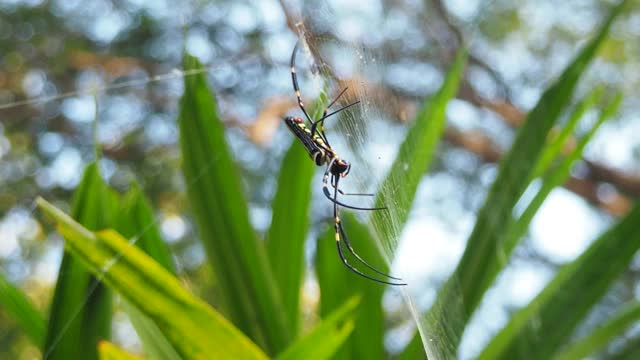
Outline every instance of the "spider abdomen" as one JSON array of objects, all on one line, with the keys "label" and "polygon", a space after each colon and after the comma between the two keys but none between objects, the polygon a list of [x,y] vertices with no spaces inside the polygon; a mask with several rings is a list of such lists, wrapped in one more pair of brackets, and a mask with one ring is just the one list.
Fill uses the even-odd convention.
[{"label": "spider abdomen", "polygon": [[332,158],[335,156],[332,152],[326,150],[329,148],[321,137],[317,135],[312,136],[310,130],[301,118],[297,117],[287,117],[283,120],[291,132],[298,138],[305,148],[310,157],[316,165],[320,166],[326,164]]}]

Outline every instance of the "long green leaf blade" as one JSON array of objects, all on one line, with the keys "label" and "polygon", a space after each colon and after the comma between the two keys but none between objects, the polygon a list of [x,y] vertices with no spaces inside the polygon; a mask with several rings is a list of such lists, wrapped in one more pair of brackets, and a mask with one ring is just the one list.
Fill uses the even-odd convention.
[{"label": "long green leaf blade", "polygon": [[[321,316],[326,317],[356,295],[362,299],[358,309],[358,316],[355,323],[355,328],[349,340],[334,357],[334,359],[382,359],[386,358],[383,345],[384,329],[384,314],[382,306],[382,296],[385,290],[385,286],[360,277],[352,272],[343,265],[338,256],[333,225],[322,236],[318,238],[316,260],[316,271],[321,293],[320,306]],[[371,265],[382,271],[386,271],[388,267],[382,257],[367,227],[360,223],[351,213],[343,213],[341,218],[345,231],[355,250]],[[357,264],[356,260],[351,260],[352,264]]]},{"label": "long green leaf blade", "polygon": [[629,340],[623,349],[608,357],[605,358],[608,360],[635,360],[640,358],[640,338],[636,336],[633,339]]},{"label": "long green leaf blade", "polygon": [[[80,263],[65,251],[61,264],[52,305],[49,314],[48,327],[43,349],[43,357],[51,360],[76,358],[97,359],[97,344],[100,339],[109,339],[111,324],[111,296],[103,285],[87,272]],[[85,170],[82,180],[75,193],[72,206],[72,216],[87,228],[94,230],[108,227],[112,224],[117,204],[116,196],[101,179],[96,163],[91,163]]]},{"label": "long green leaf blade", "polygon": [[281,354],[276,357],[277,360],[295,360],[299,359],[312,360],[318,360],[331,359],[340,346],[345,342],[353,330],[354,326],[354,312],[359,302],[358,298],[354,297],[337,309],[312,330],[311,332],[290,346]]},{"label": "long green leaf blade", "polygon": [[267,238],[267,250],[277,283],[278,283],[287,317],[288,327],[297,333],[300,313],[300,290],[304,272],[304,247],[309,219],[308,213],[311,200],[310,184],[313,177],[315,166],[301,145],[296,140],[285,155],[281,169],[276,193],[272,206],[272,221]]},{"label": "long green leaf blade", "polygon": [[37,203],[44,212],[55,219],[58,224],[58,229],[66,239],[65,247],[93,273],[101,275],[103,281],[152,319],[171,342],[180,355],[186,359],[218,358],[223,359],[266,359],[266,355],[240,331],[218,313],[201,300],[188,293],[182,286],[179,280],[145,253],[127,241],[119,234],[112,230],[106,230],[95,233],[90,232],[54,206],[42,199],[38,199]]},{"label": "long green leaf blade", "polygon": [[512,217],[512,210],[529,183],[533,169],[532,164],[536,163],[545,145],[548,132],[556,122],[561,112],[571,97],[577,82],[606,36],[613,21],[628,1],[624,1],[613,10],[596,35],[567,67],[561,76],[545,91],[537,104],[529,114],[527,120],[518,133],[511,150],[501,162],[497,178],[491,188],[483,207],[479,212],[476,223],[464,253],[456,269],[439,293],[434,305],[426,316],[433,329],[446,337],[446,341],[435,346],[442,345],[441,349],[444,355],[450,354],[451,345],[457,347],[467,322],[479,303],[484,293],[499,273],[493,270],[489,273],[488,269],[501,269],[495,262],[502,262],[511,254],[500,254],[506,229]]},{"label": "long green leaf blade", "polygon": [[640,302],[636,301],[623,307],[623,309],[616,314],[603,325],[597,328],[588,335],[577,341],[576,343],[572,344],[559,355],[553,358],[556,360],[578,360],[583,359],[595,352],[599,350],[610,341],[620,334],[629,327],[640,320]]},{"label": "long green leaf blade", "polygon": [[137,183],[133,183],[127,194],[123,197],[117,229],[122,235],[128,238],[136,237],[135,244],[142,249],[154,259],[172,273],[175,274],[175,269],[168,246],[161,237],[151,206],[145,197]]},{"label": "long green leaf blade", "polygon": [[[185,89],[180,105],[179,125],[184,174],[190,201],[199,232],[211,264],[216,273],[226,310],[235,324],[270,353],[281,351],[291,341],[291,332],[288,328],[285,316],[286,310],[282,304],[273,274],[262,242],[258,241],[249,221],[247,204],[236,168],[225,142],[223,125],[218,117],[215,103],[208,88],[204,74],[184,77]],[[194,57],[184,56],[184,67],[186,71],[203,68]]]},{"label": "long green leaf blade", "polygon": [[[376,206],[395,204],[386,211],[381,211],[373,213],[370,220],[371,225],[382,244],[388,246],[387,250],[394,253],[395,242],[388,240],[399,235],[400,229],[389,224],[395,224],[401,227],[407,220],[419,183],[429,168],[445,128],[446,122],[446,108],[448,103],[457,93],[466,65],[468,55],[466,49],[461,49],[446,75],[443,84],[435,95],[424,104],[401,147],[388,175],[381,186],[376,199]],[[415,350],[416,344],[423,344],[417,332],[413,340],[411,350]],[[410,351],[405,356],[409,357],[414,353],[424,357],[424,349],[420,351]]]},{"label": "long green leaf blade", "polygon": [[[513,221],[508,226],[507,233],[502,249],[503,253],[508,254],[512,252],[520,239],[526,232],[535,215],[548,196],[554,189],[562,184],[569,178],[573,165],[581,158],[586,146],[593,137],[601,125],[613,116],[621,104],[622,97],[619,93],[612,102],[604,109],[596,122],[584,136],[580,138],[577,145],[569,155],[549,174],[543,178],[542,185],[523,213],[518,219]],[[491,266],[497,267],[506,265],[506,256],[503,261],[491,263]],[[498,272],[499,268],[492,268],[489,272]]]},{"label": "long green leaf blade", "polygon": [[603,91],[603,87],[597,87],[583,100],[578,104],[567,122],[555,138],[543,150],[534,169],[532,178],[536,178],[542,175],[548,168],[552,161],[560,155],[564,146],[585,112],[594,106],[596,102],[601,96]]},{"label": "long green leaf blade", "polygon": [[[168,271],[175,275],[175,268],[167,244],[163,241],[150,205],[137,183],[133,183],[130,189],[123,198],[117,229],[123,236],[130,239],[134,238],[136,245],[148,254]],[[145,352],[150,358],[161,360],[177,360],[181,359],[177,352],[155,323],[134,305],[124,299],[123,308],[128,316],[140,339]]]},{"label": "long green leaf blade", "polygon": [[[640,204],[637,204],[626,217],[596,240],[579,258],[562,268],[540,294],[527,306],[516,313],[510,321],[490,343],[479,357],[481,359],[513,359],[517,358],[540,359],[549,359],[571,335],[576,326],[584,317],[590,309],[606,292],[612,283],[628,266],[640,245]],[[575,294],[580,294],[580,301],[576,301]]]},{"label": "long green leaf blade", "polygon": [[139,337],[145,354],[152,359],[159,360],[183,360],[177,351],[172,345],[170,340],[164,335],[162,331],[154,321],[140,310],[136,306],[123,299],[123,307]]},{"label": "long green leaf blade", "polygon": [[45,321],[41,313],[29,299],[27,295],[7,281],[3,274],[0,273],[0,307],[16,320],[25,333],[31,340],[34,344],[41,345],[44,339],[45,333]]},{"label": "long green leaf blade", "polygon": [[[382,206],[386,204],[395,204],[386,211],[377,211],[372,214],[371,221],[380,239],[385,239],[398,235],[391,226],[385,226],[389,224],[404,224],[411,209],[419,183],[429,168],[445,128],[446,122],[445,110],[448,103],[457,94],[460,82],[465,70],[467,55],[466,50],[462,49],[457,55],[446,76],[443,84],[437,93],[428,101],[424,104],[406,138],[400,147],[398,154],[376,197],[376,206]],[[385,244],[394,244],[394,242],[385,242]],[[379,224],[384,226],[375,226]]]},{"label": "long green leaf blade", "polygon": [[396,360],[412,360],[425,359],[426,357],[425,349],[420,336],[416,334],[396,358]]}]

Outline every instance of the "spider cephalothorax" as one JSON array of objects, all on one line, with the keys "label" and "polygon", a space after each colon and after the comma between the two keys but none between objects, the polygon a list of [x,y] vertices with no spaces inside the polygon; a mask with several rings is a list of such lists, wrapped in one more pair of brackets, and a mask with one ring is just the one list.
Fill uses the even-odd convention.
[{"label": "spider cephalothorax", "polygon": [[351,164],[345,160],[335,157],[335,161],[334,161],[332,166],[329,170],[332,174],[336,175],[340,175],[342,177],[346,177],[350,171],[351,167]]}]

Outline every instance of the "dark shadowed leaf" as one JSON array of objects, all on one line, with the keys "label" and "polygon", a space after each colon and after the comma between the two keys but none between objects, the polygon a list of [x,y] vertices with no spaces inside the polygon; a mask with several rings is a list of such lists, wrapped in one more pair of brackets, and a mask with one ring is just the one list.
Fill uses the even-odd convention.
[{"label": "dark shadowed leaf", "polygon": [[309,209],[311,198],[310,184],[313,176],[315,167],[304,148],[298,141],[294,141],[285,156],[281,167],[277,190],[272,205],[272,221],[267,237],[267,250],[277,283],[278,283],[287,317],[288,327],[296,333],[298,329],[301,285],[304,275],[304,247],[309,220]]},{"label": "dark shadowed leaf", "polygon": [[[50,360],[78,358],[89,359],[97,359],[97,344],[99,340],[109,338],[111,326],[111,296],[105,287],[89,274],[78,260],[65,251],[60,268],[52,305],[50,309],[47,333],[43,349],[43,356]],[[101,179],[96,162],[86,168],[81,182],[74,195],[71,213],[76,220],[88,229],[97,230],[112,226],[118,201],[117,196]]]},{"label": "dark shadowed leaf", "polygon": [[[334,232],[331,220],[328,220],[326,232],[317,241],[316,270],[321,293],[320,306],[320,312],[323,317],[329,316],[333,312],[354,296],[360,296],[361,302],[358,307],[355,328],[348,341],[335,356],[334,359],[384,359],[385,355],[383,346],[384,326],[384,315],[382,305],[382,297],[386,286],[363,278],[353,273],[343,265],[338,256]],[[346,233],[356,251],[370,264],[382,271],[386,271],[387,267],[381,255],[366,226],[360,224],[352,214],[344,212],[341,217]],[[357,264],[352,258],[350,263]]]}]

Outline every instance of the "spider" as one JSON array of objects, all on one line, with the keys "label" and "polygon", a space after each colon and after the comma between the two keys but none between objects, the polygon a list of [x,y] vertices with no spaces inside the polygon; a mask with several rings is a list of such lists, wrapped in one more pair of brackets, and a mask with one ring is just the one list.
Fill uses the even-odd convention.
[{"label": "spider", "polygon": [[[311,158],[317,166],[327,165],[323,178],[323,193],[333,204],[333,213],[336,245],[340,259],[347,268],[358,275],[373,281],[390,285],[406,285],[406,283],[381,280],[366,274],[359,270],[349,263],[345,257],[342,242],[346,245],[347,250],[362,264],[378,274],[391,279],[401,281],[402,279],[391,276],[380,271],[369,264],[358,255],[350,244],[342,225],[339,215],[339,206],[356,210],[383,210],[387,207],[364,208],[348,205],[338,200],[338,192],[342,195],[370,196],[374,194],[344,193],[338,186],[340,179],[346,177],[350,172],[351,164],[338,156],[329,143],[324,131],[323,124],[327,118],[359,103],[359,101],[354,102],[328,114],[329,108],[346,92],[347,88],[341,91],[338,95],[325,109],[320,119],[313,121],[307,112],[301,98],[295,67],[295,60],[300,42],[295,44],[290,63],[293,87],[297,98],[298,104],[305,117],[309,121],[310,129],[301,117],[287,117],[283,120],[293,134],[300,140]],[[333,196],[328,187],[329,180],[333,190]]]}]

